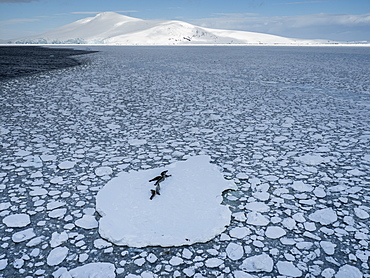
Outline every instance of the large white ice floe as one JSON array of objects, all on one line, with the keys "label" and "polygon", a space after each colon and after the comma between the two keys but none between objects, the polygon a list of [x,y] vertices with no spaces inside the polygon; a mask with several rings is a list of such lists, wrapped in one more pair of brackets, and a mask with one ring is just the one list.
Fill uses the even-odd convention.
[{"label": "large white ice floe", "polygon": [[78,267],[75,268],[68,271],[68,269],[64,267],[59,268],[57,271],[53,272],[53,277],[56,278],[84,278],[97,277],[112,278],[116,277],[115,272],[115,268],[114,264],[103,262],[99,262],[95,263],[91,263]]},{"label": "large white ice floe", "polygon": [[[157,246],[175,246],[188,245],[198,242],[206,242],[222,232],[230,222],[231,213],[228,207],[222,204],[222,192],[229,189],[235,189],[235,183],[226,180],[216,166],[210,163],[210,157],[203,155],[191,157],[185,161],[179,161],[162,168],[129,172],[123,172],[108,182],[99,192],[96,199],[96,209],[102,217],[99,221],[99,231],[101,236],[117,245],[125,245],[134,247]],[[160,183],[160,195],[156,195],[151,201],[151,189],[154,189],[154,182],[148,182],[153,178],[168,169],[167,175],[172,175]]]}]

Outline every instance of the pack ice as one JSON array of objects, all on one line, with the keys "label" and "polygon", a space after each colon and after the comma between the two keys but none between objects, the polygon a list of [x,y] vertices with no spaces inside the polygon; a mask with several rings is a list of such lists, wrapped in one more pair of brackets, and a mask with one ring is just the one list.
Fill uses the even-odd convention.
[{"label": "pack ice", "polygon": [[[226,180],[216,166],[210,163],[210,157],[205,155],[199,155],[189,158],[185,161],[179,161],[169,165],[165,168],[161,168],[128,172],[123,172],[111,180],[98,192],[96,200],[96,209],[102,217],[99,222],[99,231],[101,236],[117,245],[125,245],[133,247],[158,246],[165,247],[187,245],[199,242],[206,242],[222,232],[231,221],[231,213],[228,207],[221,204],[223,191],[235,188],[235,183]],[[160,183],[160,194],[150,200],[151,192],[155,184],[148,181],[167,169],[169,177]]]}]

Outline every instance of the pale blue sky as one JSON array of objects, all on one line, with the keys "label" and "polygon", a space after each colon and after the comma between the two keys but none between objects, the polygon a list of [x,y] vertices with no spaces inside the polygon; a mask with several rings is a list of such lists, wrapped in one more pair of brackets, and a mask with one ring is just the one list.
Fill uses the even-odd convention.
[{"label": "pale blue sky", "polygon": [[23,36],[39,34],[49,30],[72,22],[85,17],[93,16],[97,13],[107,11],[113,11],[134,17],[145,19],[177,19],[201,26],[216,28],[241,30],[259,32],[297,38],[327,39],[347,41],[352,40],[370,41],[370,0],[318,0],[314,1],[304,0],[230,0],[226,1],[216,0],[0,0],[0,39],[18,38]]}]

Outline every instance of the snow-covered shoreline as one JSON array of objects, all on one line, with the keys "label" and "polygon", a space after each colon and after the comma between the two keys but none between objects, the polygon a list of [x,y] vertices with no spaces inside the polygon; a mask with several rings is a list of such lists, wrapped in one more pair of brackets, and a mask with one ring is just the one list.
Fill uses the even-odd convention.
[{"label": "snow-covered shoreline", "polygon": [[286,43],[288,44],[280,43],[259,43],[237,44],[126,44],[81,44],[22,44],[16,43],[18,44],[0,44],[0,46],[32,46],[55,47],[60,47],[58,46],[67,47],[89,47],[120,46],[154,46],[152,47],[159,46],[165,46],[182,47],[187,46],[191,47],[204,46],[237,47],[260,46],[275,46],[288,47],[292,46],[301,47],[370,47],[370,43]]}]

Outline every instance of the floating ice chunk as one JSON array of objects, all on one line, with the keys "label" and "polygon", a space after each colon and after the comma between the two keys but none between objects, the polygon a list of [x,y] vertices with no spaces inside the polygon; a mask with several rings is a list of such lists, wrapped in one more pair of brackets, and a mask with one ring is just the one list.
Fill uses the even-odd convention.
[{"label": "floating ice chunk", "polygon": [[169,260],[169,264],[173,266],[177,266],[183,264],[184,262],[185,261],[181,258],[176,256],[174,256]]},{"label": "floating ice chunk", "polygon": [[266,201],[270,198],[270,194],[267,192],[263,191],[260,191],[252,193],[253,197],[254,197],[259,200],[264,201]]},{"label": "floating ice chunk", "polygon": [[63,242],[67,241],[69,237],[67,233],[65,232],[60,233],[54,232],[52,234],[52,237],[50,241],[50,246],[53,248],[58,246],[62,244]]},{"label": "floating ice chunk", "polygon": [[55,184],[61,184],[65,181],[63,181],[63,177],[59,176],[55,177],[50,179],[50,183]]},{"label": "floating ice chunk", "polygon": [[5,269],[6,268],[8,264],[8,260],[6,259],[1,259],[0,262],[0,271]]},{"label": "floating ice chunk", "polygon": [[365,210],[358,208],[354,208],[355,215],[359,218],[361,219],[365,219],[369,218],[369,212],[368,214]]},{"label": "floating ice chunk", "polygon": [[20,242],[22,242],[30,239],[36,236],[36,234],[34,232],[33,228],[30,228],[28,229],[14,233],[12,236],[12,240],[17,243]]},{"label": "floating ice chunk", "polygon": [[[154,274],[154,273],[150,271],[145,271],[143,272],[142,272],[140,276],[142,277],[140,278],[156,278],[159,276],[155,275]],[[175,274],[174,276],[176,276]],[[176,271],[175,272],[176,274]]]},{"label": "floating ice chunk", "polygon": [[22,268],[24,264],[24,260],[22,259],[15,259],[14,263],[13,261],[13,267],[17,269],[18,269]]},{"label": "floating ice chunk", "polygon": [[347,173],[352,176],[359,176],[366,175],[366,173],[357,169],[353,169],[347,172]]},{"label": "floating ice chunk", "polygon": [[305,182],[299,181],[294,181],[292,185],[290,186],[295,190],[301,192],[311,192],[313,189],[314,188],[310,185],[303,183]]},{"label": "floating ice chunk", "polygon": [[128,143],[132,146],[138,146],[143,145],[147,143],[147,140],[143,139],[131,139],[127,141],[129,142]]},{"label": "floating ice chunk", "polygon": [[238,212],[234,212],[232,215],[234,219],[235,218],[236,221],[244,222],[246,219],[245,213],[242,211]]},{"label": "floating ice chunk", "polygon": [[310,215],[309,214],[309,219],[312,221],[321,223],[323,225],[327,225],[337,221],[337,215],[335,211],[333,209],[329,208],[324,208],[326,209],[321,209],[316,211]]},{"label": "floating ice chunk", "polygon": [[363,275],[359,269],[357,267],[346,264],[341,267],[335,276],[335,278],[362,278],[363,276]]},{"label": "floating ice chunk", "polygon": [[84,278],[97,277],[112,278],[116,277],[115,272],[115,268],[114,264],[103,262],[99,262],[97,263],[91,263],[69,270],[69,272],[73,278]]},{"label": "floating ice chunk", "polygon": [[79,95],[79,98],[75,97],[77,98],[75,99],[80,99],[78,100],[84,103],[95,101],[93,100],[95,99],[89,96],[82,96],[80,97]]},{"label": "floating ice chunk", "polygon": [[274,142],[279,143],[283,141],[285,141],[289,138],[285,136],[277,136],[274,138]]},{"label": "floating ice chunk", "polygon": [[107,127],[110,129],[114,130],[115,129],[119,129],[120,127],[120,125],[116,124],[114,124],[110,123],[112,124],[107,124]]},{"label": "floating ice chunk", "polygon": [[[267,175],[263,177],[265,178],[264,179],[270,182],[275,182],[280,179],[276,176],[274,175]],[[260,188],[260,190],[264,191],[268,189],[268,186],[266,189]]]},{"label": "floating ice chunk", "polygon": [[292,262],[283,261],[279,261],[276,265],[280,274],[283,275],[291,277],[301,277],[302,273],[302,271],[297,268]]},{"label": "floating ice chunk", "polygon": [[229,231],[230,236],[234,238],[242,239],[248,235],[252,234],[251,233],[251,230],[249,228],[245,227],[235,227]]},{"label": "floating ice chunk", "polygon": [[253,177],[255,178],[251,178],[247,181],[250,183],[252,187],[254,187],[262,182],[261,181],[259,178],[257,178]]},{"label": "floating ice chunk", "polygon": [[28,247],[33,247],[39,244],[43,241],[44,237],[42,236],[34,238],[33,239],[29,241],[26,245]]},{"label": "floating ice chunk", "polygon": [[359,192],[364,188],[360,186],[350,186],[352,187],[346,188],[346,192],[350,194],[355,194]]},{"label": "floating ice chunk", "polygon": [[214,268],[218,267],[225,262],[222,259],[218,258],[210,258],[208,259],[207,259],[205,263],[206,267],[210,268]]},{"label": "floating ice chunk", "polygon": [[2,211],[8,209],[10,206],[11,208],[11,203],[9,202],[3,202],[5,203],[0,203],[0,211]]},{"label": "floating ice chunk", "polygon": [[334,244],[328,241],[322,241],[321,240],[320,245],[326,254],[331,255],[333,255],[335,251],[336,244]]},{"label": "floating ice chunk", "polygon": [[47,263],[49,266],[53,266],[58,265],[62,262],[64,261],[64,260],[67,256],[69,249],[66,247],[57,247],[53,249],[52,249],[49,254],[47,258]]},{"label": "floating ice chunk", "polygon": [[28,156],[23,158],[27,160],[19,165],[21,165],[23,167],[33,167],[38,168],[42,167],[43,164],[41,158],[38,156]]},{"label": "floating ice chunk", "polygon": [[88,259],[89,255],[85,253],[81,254],[79,254],[79,262],[84,262]]},{"label": "floating ice chunk", "polygon": [[328,268],[324,269],[321,273],[321,276],[325,278],[330,278],[334,277],[334,275],[336,271],[334,269],[330,268]]},{"label": "floating ice chunk", "polygon": [[47,194],[49,192],[45,189],[40,187],[33,187],[31,192],[29,193],[31,197],[32,196],[42,196]]},{"label": "floating ice chunk", "polygon": [[[129,274],[126,276],[124,277],[126,278],[142,278],[141,275]],[[86,278],[88,278],[87,276]]]},{"label": "floating ice chunk", "polygon": [[286,233],[286,232],[283,228],[276,226],[270,226],[266,228],[265,236],[272,239],[276,239],[281,237],[285,235]]},{"label": "floating ice chunk", "polygon": [[256,276],[250,274],[243,271],[233,271],[234,278],[256,278]]},{"label": "floating ice chunk", "polygon": [[243,257],[244,253],[243,247],[239,244],[232,242],[230,242],[226,248],[226,253],[228,257],[232,260],[238,260]]},{"label": "floating ice chunk", "polygon": [[301,250],[308,250],[312,248],[313,244],[312,242],[307,242],[304,241],[296,243],[296,247]]},{"label": "floating ice chunk", "polygon": [[179,157],[180,158],[184,156],[186,154],[184,152],[178,151],[174,151],[172,154],[173,157]]},{"label": "floating ice chunk", "polygon": [[19,150],[13,155],[18,156],[22,156],[22,157],[30,155],[32,152],[24,150]]},{"label": "floating ice chunk", "polygon": [[99,167],[95,169],[95,174],[100,177],[101,176],[111,175],[113,172],[112,168],[108,166],[103,166],[105,167]]},{"label": "floating ice chunk", "polygon": [[190,267],[184,269],[183,271],[187,277],[193,277],[195,273],[195,268],[194,266],[190,266]]},{"label": "floating ice chunk", "polygon": [[139,258],[134,260],[134,264],[135,264],[140,267],[144,265],[145,263],[145,259],[143,258]]},{"label": "floating ice chunk", "polygon": [[[222,232],[230,222],[231,213],[228,207],[220,204],[222,200],[222,191],[235,188],[234,183],[224,179],[222,174],[216,166],[209,163],[211,157],[205,156],[194,156],[185,161],[174,163],[165,168],[145,170],[127,173],[121,173],[106,184],[97,195],[96,206],[102,217],[99,222],[99,231],[102,237],[118,245],[126,245],[136,247],[153,246],[157,245],[164,246],[175,246],[188,245],[197,242],[206,242]],[[168,170],[168,174],[173,175],[161,183],[161,194],[150,200],[150,189],[153,188],[149,180],[158,175],[164,170]]]},{"label": "floating ice chunk", "polygon": [[314,189],[313,193],[314,193],[316,197],[320,198],[324,198],[326,195],[326,193],[324,189],[320,187],[318,187]]},{"label": "floating ice chunk", "polygon": [[101,249],[106,248],[111,246],[113,245],[109,242],[103,239],[96,239],[94,242],[94,247],[98,249]]},{"label": "floating ice chunk", "polygon": [[306,220],[303,214],[304,213],[296,213],[292,216],[295,221],[302,223],[304,223]]},{"label": "floating ice chunk", "polygon": [[244,173],[240,173],[236,175],[236,178],[246,180],[244,179],[248,179],[248,175]]},{"label": "floating ice chunk", "polygon": [[0,135],[5,135],[11,132],[10,131],[10,130],[7,129],[1,126],[0,127]]},{"label": "floating ice chunk", "polygon": [[51,210],[59,208],[65,205],[65,204],[66,203],[57,201],[53,201],[47,204],[47,210]]},{"label": "floating ice chunk", "polygon": [[12,214],[14,215],[10,215],[6,216],[3,220],[3,223],[8,227],[24,227],[30,224],[30,216],[27,214]]},{"label": "floating ice chunk", "polygon": [[54,161],[58,158],[57,157],[56,155],[49,155],[45,154],[40,156],[41,160],[45,162]]},{"label": "floating ice chunk", "polygon": [[76,139],[74,138],[70,138],[66,137],[68,138],[62,138],[64,139],[60,140],[60,142],[68,144],[74,144],[76,143]]},{"label": "floating ice chunk", "polygon": [[33,173],[29,176],[32,178],[39,178],[43,177],[43,175],[41,171],[38,171]]},{"label": "floating ice chunk", "polygon": [[316,230],[316,226],[315,223],[311,222],[305,222],[303,223],[306,230],[309,231],[314,231]]},{"label": "floating ice chunk", "polygon": [[322,163],[328,162],[331,160],[328,158],[323,157],[320,155],[315,155],[307,154],[303,156],[297,158],[297,160],[305,164],[315,166],[313,165],[318,165]]},{"label": "floating ice chunk", "polygon": [[62,170],[65,170],[73,168],[75,166],[76,162],[70,161],[65,161],[61,162],[59,165],[58,163],[58,168]]},{"label": "floating ice chunk", "polygon": [[268,212],[270,209],[270,207],[264,203],[262,202],[253,202],[251,203],[247,203],[245,206],[245,208],[252,211],[263,212]]},{"label": "floating ice chunk", "polygon": [[158,259],[158,257],[154,254],[152,253],[150,254],[146,257],[147,261],[151,263],[155,263]]},{"label": "floating ice chunk", "polygon": [[292,218],[288,217],[290,218],[286,218],[282,221],[282,225],[286,228],[290,230],[292,230],[296,228],[296,221]]},{"label": "floating ice chunk", "polygon": [[260,254],[262,255],[253,256],[246,259],[245,259],[240,267],[243,270],[247,272],[271,272],[273,268],[273,261],[271,257],[265,253]]},{"label": "floating ice chunk", "polygon": [[98,223],[94,216],[90,215],[85,215],[81,218],[76,220],[75,223],[76,226],[86,229],[91,229],[96,228],[98,227]]},{"label": "floating ice chunk", "polygon": [[66,214],[67,210],[66,208],[62,208],[58,209],[55,209],[49,212],[48,215],[49,217],[54,218],[61,218]]},{"label": "floating ice chunk", "polygon": [[186,259],[189,259],[190,260],[193,255],[193,254],[189,249],[185,248],[182,253],[182,257]]},{"label": "floating ice chunk", "polygon": [[265,216],[258,212],[253,211],[247,214],[247,224],[258,226],[264,226],[268,225],[269,221]]}]

